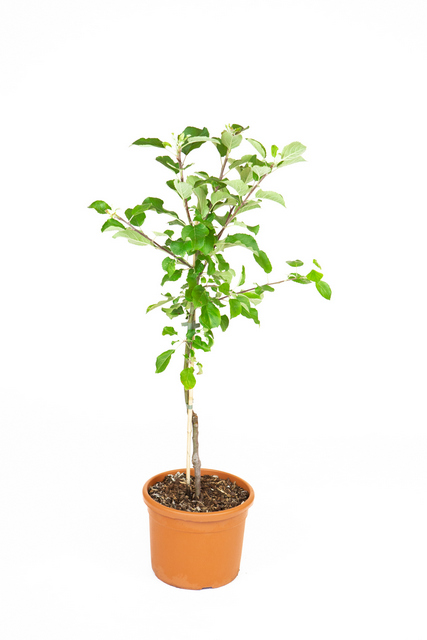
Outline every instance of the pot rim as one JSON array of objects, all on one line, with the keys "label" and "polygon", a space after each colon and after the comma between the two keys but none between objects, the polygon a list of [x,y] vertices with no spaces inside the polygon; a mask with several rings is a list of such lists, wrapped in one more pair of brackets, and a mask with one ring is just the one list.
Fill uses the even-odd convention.
[{"label": "pot rim", "polygon": [[[237,516],[247,511],[253,503],[255,494],[251,485],[240,477],[230,473],[218,470],[206,468],[201,469],[202,475],[217,475],[228,478],[238,483],[243,483],[244,487],[249,493],[248,499],[240,505],[222,511],[212,512],[193,512],[183,511],[164,506],[153,499],[148,493],[148,487],[155,483],[152,481],[159,476],[174,475],[178,472],[184,473],[186,468],[181,468],[158,473],[151,477],[144,485],[142,492],[144,501],[148,508],[163,516],[181,520],[189,520],[203,522],[226,520]],[[194,477],[194,468],[190,472]]]}]

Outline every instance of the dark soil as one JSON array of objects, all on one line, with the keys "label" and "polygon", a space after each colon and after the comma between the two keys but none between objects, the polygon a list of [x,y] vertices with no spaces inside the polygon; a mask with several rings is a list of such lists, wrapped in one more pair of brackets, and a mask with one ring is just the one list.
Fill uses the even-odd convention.
[{"label": "dark soil", "polygon": [[196,501],[194,493],[194,478],[192,477],[190,483],[190,490],[187,494],[186,474],[178,472],[174,475],[168,474],[165,478],[148,489],[148,493],[154,500],[163,505],[177,510],[193,512],[210,512],[221,511],[235,507],[243,503],[249,497],[249,493],[228,479],[222,479],[217,476],[207,475],[201,475],[201,499]]}]

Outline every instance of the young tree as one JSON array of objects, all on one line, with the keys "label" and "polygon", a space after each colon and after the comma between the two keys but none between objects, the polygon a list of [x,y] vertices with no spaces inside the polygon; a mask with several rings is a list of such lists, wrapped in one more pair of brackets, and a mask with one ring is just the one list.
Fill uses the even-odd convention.
[{"label": "young tree", "polygon": [[[114,238],[123,237],[133,244],[153,247],[163,254],[161,286],[177,282],[179,289],[173,293],[163,293],[160,301],[148,307],[147,312],[159,307],[170,321],[162,330],[162,335],[171,337],[171,348],[160,354],[156,361],[156,373],[163,372],[180,345],[184,345],[184,362],[180,377],[184,389],[187,414],[187,439],[186,480],[189,487],[191,461],[195,471],[195,497],[200,498],[200,464],[198,441],[198,418],[193,409],[193,390],[196,384],[195,367],[202,374],[201,354],[212,350],[215,329],[227,330],[230,320],[241,315],[259,324],[257,305],[262,301],[265,292],[274,292],[273,286],[290,281],[300,284],[313,284],[322,296],[329,300],[332,292],[319,270],[311,269],[305,276],[294,270],[284,278],[274,282],[245,287],[246,275],[244,265],[237,277],[225,255],[226,250],[238,246],[246,248],[264,272],[270,275],[272,266],[266,253],[259,247],[256,238],[260,225],[250,226],[243,221],[244,212],[260,208],[263,199],[271,200],[284,207],[284,199],[279,193],[264,190],[261,185],[270,174],[288,165],[304,161],[302,155],[307,148],[299,142],[292,142],[281,149],[273,145],[268,159],[266,148],[259,142],[251,138],[245,138],[251,151],[238,158],[231,157],[244,140],[243,133],[249,128],[235,124],[226,126],[220,137],[211,137],[207,128],[188,127],[174,139],[172,145],[157,138],[139,138],[134,145],[169,149],[169,155],[160,155],[155,159],[173,173],[173,178],[166,183],[181,200],[182,208],[181,215],[164,207],[164,201],[156,197],[148,197],[131,209],[127,209],[122,217],[103,200],[94,201],[89,207],[109,216],[100,231],[115,230]],[[185,172],[194,164],[187,164],[188,154],[209,141],[219,154],[220,167],[218,176],[213,176],[204,171],[195,171],[185,178]],[[167,215],[169,219],[166,229],[154,239],[143,230],[148,210]],[[172,324],[178,317],[184,327],[184,335],[180,339],[177,327]],[[286,263],[293,268],[303,267],[303,261],[291,260]],[[313,260],[315,267],[322,269],[317,261]],[[193,443],[193,456],[191,460],[192,439]]]}]

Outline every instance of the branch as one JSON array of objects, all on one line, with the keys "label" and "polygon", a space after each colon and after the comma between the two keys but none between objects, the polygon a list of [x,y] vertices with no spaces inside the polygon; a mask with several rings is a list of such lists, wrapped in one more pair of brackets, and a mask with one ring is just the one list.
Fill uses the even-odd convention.
[{"label": "branch", "polygon": [[[266,283],[266,285],[260,285],[263,286],[271,286],[283,283],[292,280],[289,278],[283,280],[271,283]],[[243,294],[247,292],[253,291],[260,287],[257,285],[258,286],[236,292],[237,295]],[[227,294],[218,299],[222,300],[231,296],[233,294]]]},{"label": "branch", "polygon": [[128,227],[132,229],[143,237],[151,243],[155,247],[167,253],[179,262],[187,267],[192,268],[191,264],[184,259],[176,255],[170,250],[165,246],[159,244],[155,241],[150,238],[144,233],[140,230],[135,227],[128,221],[115,214],[115,218],[124,223],[128,225]]},{"label": "branch", "polygon": [[230,151],[227,151],[224,161],[222,165],[221,170],[219,177],[219,180],[222,180],[224,173],[227,161],[228,161]]},{"label": "branch", "polygon": [[217,237],[217,241],[220,239],[224,231],[230,222],[232,222],[238,213],[240,209],[244,206],[249,199],[252,194],[259,186],[264,179],[268,174],[263,175],[248,193],[245,198],[237,207],[234,211],[234,206],[230,210],[229,215],[223,227],[219,233]]},{"label": "branch", "polygon": [[201,497],[201,463],[199,455],[199,448],[198,433],[199,429],[198,424],[198,418],[197,414],[193,412],[192,417],[192,425],[193,449],[192,462],[195,474],[195,497],[198,501]]}]

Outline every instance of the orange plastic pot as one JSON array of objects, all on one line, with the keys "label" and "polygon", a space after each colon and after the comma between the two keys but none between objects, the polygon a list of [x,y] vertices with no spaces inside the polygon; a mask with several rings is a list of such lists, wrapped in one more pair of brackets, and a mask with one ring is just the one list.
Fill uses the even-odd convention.
[{"label": "orange plastic pot", "polygon": [[185,469],[177,469],[158,474],[147,481],[143,489],[143,499],[149,510],[151,557],[153,571],[158,578],[168,584],[179,588],[192,589],[216,588],[227,584],[236,578],[240,568],[245,522],[248,510],[254,499],[254,492],[251,486],[239,477],[220,471],[202,468],[201,475],[216,475],[221,478],[228,478],[249,492],[249,498],[239,506],[219,512],[199,513],[181,511],[166,507],[158,503],[149,496],[147,488],[161,481],[166,475],[185,471]]}]

